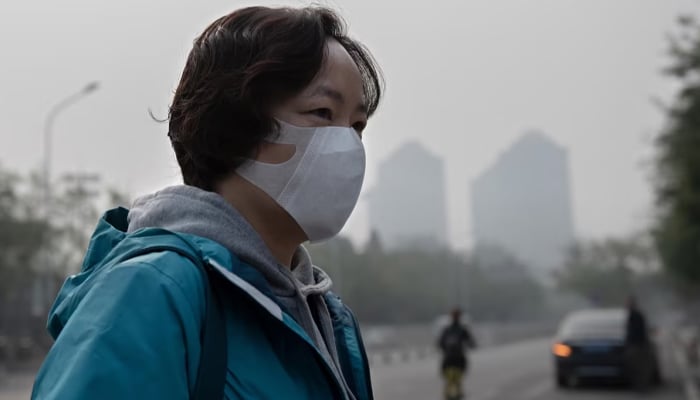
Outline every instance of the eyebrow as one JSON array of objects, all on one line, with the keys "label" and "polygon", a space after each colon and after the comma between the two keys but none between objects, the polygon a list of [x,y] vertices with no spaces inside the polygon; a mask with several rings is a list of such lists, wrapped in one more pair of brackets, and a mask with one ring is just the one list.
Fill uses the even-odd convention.
[{"label": "eyebrow", "polygon": [[[328,97],[337,102],[343,104],[345,103],[345,98],[342,93],[325,85],[320,85],[311,95],[319,95]],[[357,110],[364,113],[368,113],[368,108],[364,101],[357,105]]]}]

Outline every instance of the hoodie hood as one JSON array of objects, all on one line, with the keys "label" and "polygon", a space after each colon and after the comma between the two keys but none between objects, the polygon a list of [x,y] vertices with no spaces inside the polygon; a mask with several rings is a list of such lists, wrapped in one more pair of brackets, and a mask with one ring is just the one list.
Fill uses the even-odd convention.
[{"label": "hoodie hood", "polygon": [[141,197],[135,201],[128,215],[128,233],[144,228],[154,227],[203,237],[218,242],[243,261],[254,266],[263,273],[275,295],[285,297],[294,296],[298,291],[306,295],[313,294],[323,294],[330,290],[332,283],[327,274],[319,268],[314,266],[306,249],[300,246],[294,255],[292,271],[278,263],[258,234],[242,215],[219,195],[190,186],[181,185],[170,187],[150,195]]}]

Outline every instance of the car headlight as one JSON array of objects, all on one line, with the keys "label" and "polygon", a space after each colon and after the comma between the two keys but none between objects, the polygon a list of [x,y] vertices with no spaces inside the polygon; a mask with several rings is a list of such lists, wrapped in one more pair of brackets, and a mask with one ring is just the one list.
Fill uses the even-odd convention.
[{"label": "car headlight", "polygon": [[570,356],[572,352],[572,351],[571,347],[565,344],[561,343],[555,343],[552,347],[552,352],[555,356],[565,358]]}]

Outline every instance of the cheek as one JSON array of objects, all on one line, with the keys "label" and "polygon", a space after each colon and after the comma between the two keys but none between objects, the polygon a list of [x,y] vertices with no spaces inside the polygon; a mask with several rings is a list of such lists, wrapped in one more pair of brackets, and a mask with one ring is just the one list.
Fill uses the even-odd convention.
[{"label": "cheek", "polygon": [[272,164],[281,164],[291,159],[294,155],[296,151],[296,146],[292,144],[283,144],[279,143],[263,142],[255,159],[260,162]]}]

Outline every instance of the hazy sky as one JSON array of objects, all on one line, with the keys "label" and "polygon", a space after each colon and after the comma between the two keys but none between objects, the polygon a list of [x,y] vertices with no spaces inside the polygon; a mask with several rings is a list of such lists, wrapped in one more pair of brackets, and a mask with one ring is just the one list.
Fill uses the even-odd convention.
[{"label": "hazy sky", "polygon": [[[670,99],[674,84],[659,71],[668,64],[666,35],[675,31],[675,18],[684,11],[698,14],[700,3],[692,0],[434,0],[427,2],[361,0],[323,2],[339,10],[349,22],[352,34],[368,45],[383,68],[388,88],[378,115],[370,122],[365,139],[368,156],[367,190],[373,185],[377,165],[406,140],[417,140],[445,160],[448,188],[449,230],[452,243],[461,248],[470,242],[468,191],[470,182],[522,133],[531,129],[541,130],[570,151],[576,231],[581,238],[624,234],[643,228],[650,219],[653,198],[650,185],[652,142],[664,121],[652,98]],[[100,90],[63,112],[54,125],[54,177],[68,171],[87,170],[100,173],[107,182],[136,196],[179,181],[179,172],[166,137],[167,125],[153,122],[148,115],[149,107],[158,116],[164,116],[193,38],[212,20],[240,6],[255,4],[305,4],[301,2],[178,1],[8,0],[0,2],[0,165],[25,172],[41,165],[43,120],[52,105],[93,80],[100,80]],[[360,241],[367,236],[367,207],[361,202],[344,231]]]}]

